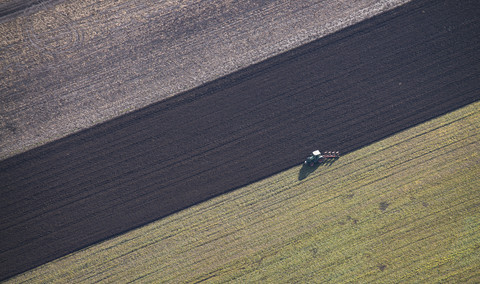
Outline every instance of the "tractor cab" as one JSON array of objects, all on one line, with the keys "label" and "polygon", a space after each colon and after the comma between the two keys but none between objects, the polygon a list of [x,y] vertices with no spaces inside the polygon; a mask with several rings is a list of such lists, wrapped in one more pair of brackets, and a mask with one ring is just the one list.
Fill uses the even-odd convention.
[{"label": "tractor cab", "polygon": [[308,165],[312,166],[316,163],[317,163],[324,158],[322,156],[320,151],[318,150],[314,150],[316,151],[313,151],[311,156],[307,157],[304,163]]}]

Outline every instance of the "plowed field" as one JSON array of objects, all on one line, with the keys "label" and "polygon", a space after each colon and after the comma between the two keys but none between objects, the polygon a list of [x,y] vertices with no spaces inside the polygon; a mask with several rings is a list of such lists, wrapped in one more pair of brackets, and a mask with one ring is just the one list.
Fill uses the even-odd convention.
[{"label": "plowed field", "polygon": [[51,262],[13,278],[11,283],[93,283],[97,282],[112,283],[140,282],[155,283],[302,283],[412,283],[480,283],[480,175],[480,101],[409,129],[345,155],[333,164],[323,164],[301,181],[296,178],[303,167],[299,165],[226,194],[219,196],[103,242]]},{"label": "plowed field", "polygon": [[480,85],[480,33],[479,4],[475,1],[417,1],[277,57],[271,59],[196,89],[85,131],[0,162],[1,201],[0,206],[0,280],[94,243],[126,231],[300,163],[312,148],[348,152],[444,113],[478,100]]}]

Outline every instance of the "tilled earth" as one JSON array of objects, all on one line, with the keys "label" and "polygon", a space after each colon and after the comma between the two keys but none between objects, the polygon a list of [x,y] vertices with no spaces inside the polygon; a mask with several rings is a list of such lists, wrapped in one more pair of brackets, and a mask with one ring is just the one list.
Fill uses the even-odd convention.
[{"label": "tilled earth", "polygon": [[130,0],[2,0],[0,4],[0,160],[4,159],[79,131],[191,89],[344,28],[403,4],[410,0],[358,0],[354,2],[314,0],[274,0],[252,1],[212,0],[169,0],[165,1],[147,0],[140,1]]},{"label": "tilled earth", "polygon": [[313,149],[336,150],[346,153],[479,99],[480,78],[480,5],[475,1],[450,1],[416,1],[304,46],[177,96],[87,130],[0,162],[1,201],[0,206],[0,279],[4,279],[74,251],[163,217],[187,207],[303,162],[303,158]]}]

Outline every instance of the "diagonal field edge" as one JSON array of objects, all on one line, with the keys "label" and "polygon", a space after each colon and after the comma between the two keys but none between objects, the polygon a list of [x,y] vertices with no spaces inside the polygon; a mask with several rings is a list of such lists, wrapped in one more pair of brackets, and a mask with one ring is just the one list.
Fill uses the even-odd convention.
[{"label": "diagonal field edge", "polygon": [[349,152],[408,128],[478,100],[480,85],[479,42],[480,34],[479,5],[474,1],[453,1],[416,1],[291,51],[167,100],[0,162],[0,181],[2,197],[0,204],[0,279],[5,279],[69,253],[158,219],[215,196],[268,176],[299,163],[314,148]]}]

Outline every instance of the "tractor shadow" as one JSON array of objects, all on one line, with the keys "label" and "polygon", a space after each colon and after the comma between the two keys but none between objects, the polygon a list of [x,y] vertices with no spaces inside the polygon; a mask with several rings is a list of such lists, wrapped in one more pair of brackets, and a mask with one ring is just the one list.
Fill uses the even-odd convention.
[{"label": "tractor shadow", "polygon": [[320,164],[316,164],[313,166],[309,166],[305,164],[303,164],[299,172],[298,179],[298,180],[302,180],[309,176],[310,174],[314,172],[319,168],[323,167],[327,167],[331,166],[334,162],[338,160],[338,158],[334,159],[328,160]]}]

